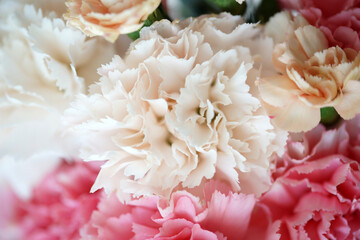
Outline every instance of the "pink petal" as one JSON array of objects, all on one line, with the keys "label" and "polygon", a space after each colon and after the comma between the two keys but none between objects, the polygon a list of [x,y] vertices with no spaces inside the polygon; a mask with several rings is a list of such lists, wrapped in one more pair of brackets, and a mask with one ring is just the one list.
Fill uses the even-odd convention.
[{"label": "pink petal", "polygon": [[245,235],[250,219],[251,214],[255,204],[255,197],[252,195],[246,195],[233,193],[227,196],[219,192],[215,192],[212,197],[211,201],[208,205],[208,214],[206,218],[201,225],[210,230],[214,231],[218,231],[224,234],[229,240],[234,239],[241,239]]}]

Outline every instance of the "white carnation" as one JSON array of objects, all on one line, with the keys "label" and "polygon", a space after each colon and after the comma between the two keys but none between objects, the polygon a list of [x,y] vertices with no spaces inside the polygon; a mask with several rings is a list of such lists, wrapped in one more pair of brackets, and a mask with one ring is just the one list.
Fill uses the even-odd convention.
[{"label": "white carnation", "polygon": [[[261,38],[260,31],[250,24],[244,24],[241,18],[225,14],[212,17],[207,16],[173,23],[163,20],[141,31],[141,38],[132,44],[125,58],[115,57],[112,62],[99,69],[101,76],[100,81],[91,87],[92,92],[90,96],[81,95],[66,114],[66,120],[75,134],[82,137],[81,157],[87,160],[108,160],[103,166],[92,190],[103,188],[109,193],[115,191],[121,200],[129,199],[132,194],[136,196],[157,194],[167,196],[176,188],[192,188],[200,185],[203,180],[214,178],[225,180],[232,184],[234,190],[259,194],[264,191],[269,183],[268,169],[271,155],[276,151],[280,151],[285,143],[285,137],[278,141],[278,137],[287,134],[276,131],[263,111],[259,101],[255,96],[254,82],[259,75],[258,62],[261,48],[256,48],[256,43],[272,47],[272,40]],[[252,185],[243,180],[245,175],[256,176],[251,179]]]}]

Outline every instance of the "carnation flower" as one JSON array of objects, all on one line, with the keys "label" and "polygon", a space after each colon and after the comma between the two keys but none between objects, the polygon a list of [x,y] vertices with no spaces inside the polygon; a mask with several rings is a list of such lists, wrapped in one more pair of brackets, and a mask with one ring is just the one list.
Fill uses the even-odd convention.
[{"label": "carnation flower", "polygon": [[89,193],[91,187],[99,170],[99,165],[94,163],[84,163],[80,162],[72,163],[63,162],[56,169],[48,174],[34,189],[31,199],[26,201],[20,200],[15,196],[12,199],[12,205],[6,205],[10,208],[6,212],[9,216],[4,220],[8,220],[7,224],[11,224],[16,227],[22,239],[79,239],[79,230],[89,219],[99,200],[99,193]]},{"label": "carnation flower", "polygon": [[[265,107],[268,113],[276,124],[283,129],[296,132],[309,130],[315,127],[320,121],[320,107],[333,106],[343,119],[348,119],[353,118],[356,114],[360,112],[360,83],[358,80],[360,77],[360,55],[353,49],[342,49],[339,47],[332,47],[328,48],[327,40],[321,31],[310,25],[297,27],[283,43],[276,44],[273,54],[274,65],[277,67],[281,75],[261,79],[259,87],[261,96],[265,103]],[[280,13],[269,22],[268,28],[275,29],[273,25],[281,19],[286,19],[292,21],[289,14],[284,13]],[[282,25],[292,27],[297,24],[290,23]],[[279,30],[279,33],[286,33],[286,30]],[[298,20],[294,20],[294,22],[304,22]]]},{"label": "carnation flower", "polygon": [[157,239],[181,237],[185,239],[197,238],[204,239],[242,239],[246,233],[252,211],[255,204],[255,199],[253,195],[247,195],[228,192],[224,194],[216,190],[211,196],[205,207],[200,203],[198,198],[193,197],[185,192],[178,192],[173,195],[170,205],[160,206],[160,216],[153,220],[161,225],[159,232],[153,239]]},{"label": "carnation flower", "polygon": [[333,0],[330,1],[326,0],[314,1],[316,0],[279,0],[280,6],[283,8],[298,10],[309,22],[311,24],[320,28],[327,38],[331,46],[339,46],[342,48],[351,48],[357,51],[360,51],[360,40],[359,36],[360,28],[359,22],[360,18],[360,5],[358,1],[347,0],[343,1]]},{"label": "carnation flower", "polygon": [[99,69],[101,76],[100,81],[91,87],[93,93],[89,96],[80,96],[66,115],[69,125],[77,136],[83,136],[81,154],[84,160],[106,160],[92,190],[103,188],[108,193],[115,191],[120,200],[129,199],[131,193],[136,196],[157,194],[168,197],[174,188],[190,188],[198,186],[203,180],[215,178],[230,182],[235,190],[259,194],[267,188],[269,183],[268,170],[271,155],[277,151],[281,151],[286,133],[276,131],[265,114],[256,95],[256,88],[252,87],[260,72],[254,66],[253,54],[260,53],[265,48],[255,48],[261,43],[271,47],[271,40],[259,38],[260,31],[252,25],[243,23],[241,18],[225,14],[213,17],[207,16],[174,23],[163,20],[141,31],[141,38],[131,46],[125,59],[114,57],[113,61]]},{"label": "carnation flower", "polygon": [[172,196],[171,200],[163,199],[160,200],[156,197],[147,197],[137,200],[133,200],[125,204],[120,203],[114,195],[109,198],[103,197],[100,203],[97,211],[94,211],[89,222],[82,228],[81,233],[82,239],[119,239],[120,235],[122,239],[226,239],[230,240],[234,239],[242,239],[245,234],[255,202],[255,196],[232,193],[222,184],[211,182],[206,185],[204,201],[202,201],[198,198],[185,191],[175,192]]},{"label": "carnation flower", "polygon": [[[114,52],[113,46],[101,39],[88,39],[80,31],[66,27],[63,20],[55,17],[54,12],[45,17],[41,10],[37,10],[31,5],[23,5],[14,12],[9,12],[1,27],[0,70],[0,124],[0,156],[5,156],[17,159],[29,159],[38,156],[42,158],[47,154],[51,155],[48,160],[77,155],[76,139],[69,139],[63,131],[61,115],[78,93],[86,93],[89,85],[97,79],[96,69],[101,63],[110,60]],[[6,8],[7,4],[2,4],[0,8]]]},{"label": "carnation flower", "polygon": [[125,34],[133,32],[141,28],[148,16],[158,7],[162,0],[123,0],[119,1],[89,0],[69,0],[65,3],[68,7],[68,11],[63,17],[68,20],[69,24],[82,30],[86,34],[90,36],[94,36],[98,35],[103,36],[109,41],[113,42],[118,38],[119,34]]},{"label": "carnation flower", "polygon": [[[282,238],[295,239],[356,239],[360,237],[360,204],[360,177],[359,146],[360,116],[343,124],[339,129],[326,131],[321,125],[309,132],[299,136],[294,136],[289,139],[286,152],[283,158],[277,159],[276,169],[274,169],[274,175],[275,181],[270,190],[261,197],[253,213],[252,219],[260,220],[257,224],[263,223],[264,231],[262,236],[258,235],[258,239],[263,239],[280,234]],[[256,223],[250,223],[250,228]]]}]

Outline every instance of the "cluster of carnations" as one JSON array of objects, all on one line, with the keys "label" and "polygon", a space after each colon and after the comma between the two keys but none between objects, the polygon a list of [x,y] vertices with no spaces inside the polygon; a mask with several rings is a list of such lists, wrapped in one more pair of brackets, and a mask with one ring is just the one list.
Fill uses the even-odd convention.
[{"label": "cluster of carnations", "polygon": [[[156,239],[160,240],[201,239],[211,240],[360,239],[360,0],[278,0],[282,9],[265,24],[249,24],[241,17],[227,13],[213,14],[173,21],[162,19],[142,28],[138,39],[132,42],[124,35],[138,30],[158,7],[165,11],[175,5],[174,1],[149,0],[48,0],[2,0],[0,7],[0,240],[76,240]],[[342,119],[330,129],[319,123],[321,109],[333,107]],[[246,0],[248,6],[256,5],[258,1]]]}]

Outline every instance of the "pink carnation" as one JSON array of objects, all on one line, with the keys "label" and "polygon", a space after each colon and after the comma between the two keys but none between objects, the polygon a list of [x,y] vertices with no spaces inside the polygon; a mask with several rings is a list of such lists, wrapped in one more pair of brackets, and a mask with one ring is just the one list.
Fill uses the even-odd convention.
[{"label": "pink carnation", "polygon": [[90,194],[90,190],[99,171],[99,165],[92,163],[77,162],[71,163],[63,162],[58,168],[45,177],[39,185],[35,187],[31,200],[25,201],[21,201],[15,198],[18,202],[11,206],[12,217],[17,219],[7,218],[20,228],[23,235],[21,239],[32,240],[79,239],[79,228],[88,221],[99,200],[99,193]]},{"label": "pink carnation", "polygon": [[80,232],[82,239],[91,240],[107,240],[130,239],[146,239],[152,236],[158,232],[157,229],[160,226],[152,220],[152,216],[158,212],[157,205],[158,197],[152,197],[144,198],[137,200],[133,200],[126,204],[121,203],[115,195],[107,196],[103,194],[97,210],[92,213],[90,220],[87,224],[83,226]]},{"label": "pink carnation", "polygon": [[[251,234],[259,226],[266,230],[255,236],[259,239],[284,239],[360,239],[360,123],[360,116],[345,123],[337,130],[326,131],[321,125],[302,136],[294,136],[288,142],[287,151],[283,158],[277,160],[277,164],[273,176],[275,181],[270,190],[261,197],[255,208],[249,228]],[[256,239],[250,236],[246,239]]]},{"label": "pink carnation", "polygon": [[339,46],[343,48],[352,48],[360,52],[360,40],[359,36],[360,30],[360,0],[284,0],[279,0],[280,6],[286,9],[294,9],[299,10],[302,15],[309,21],[309,23],[320,28],[326,36],[332,46]]},{"label": "pink carnation", "polygon": [[191,194],[185,191],[179,191],[174,193],[170,201],[163,199],[158,200],[156,197],[149,197],[138,200],[133,200],[126,204],[122,204],[113,196],[109,198],[104,197],[99,204],[99,209],[93,213],[90,221],[81,231],[82,239],[95,239],[104,240],[121,239],[199,239],[224,239],[233,240],[242,239],[246,233],[252,210],[255,204],[255,199],[253,195],[246,195],[229,192],[229,189],[216,182],[212,182],[205,185],[205,197],[203,201]]}]

